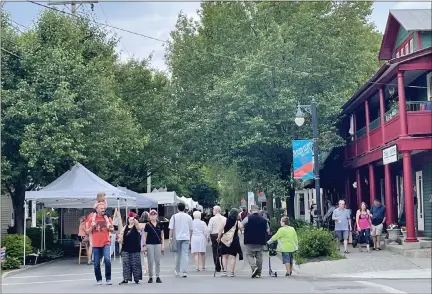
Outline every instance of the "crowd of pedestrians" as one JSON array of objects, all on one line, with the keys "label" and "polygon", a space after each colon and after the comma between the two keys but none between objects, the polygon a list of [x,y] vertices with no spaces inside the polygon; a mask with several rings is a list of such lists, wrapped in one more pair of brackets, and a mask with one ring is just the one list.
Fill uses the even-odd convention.
[{"label": "crowd of pedestrians", "polygon": [[[193,255],[196,271],[206,271],[206,254],[207,244],[211,244],[213,259],[215,270],[223,277],[235,277],[235,273],[237,258],[241,261],[245,257],[251,268],[251,278],[258,278],[262,276],[263,260],[263,253],[266,245],[279,241],[282,245],[282,255],[288,276],[292,273],[293,255],[298,246],[297,236],[294,228],[290,227],[286,216],[281,221],[281,228],[271,237],[268,215],[253,204],[248,213],[245,208],[241,211],[235,208],[227,212],[225,216],[221,215],[221,209],[218,205],[213,207],[213,215],[208,221],[208,226],[201,211],[194,211],[192,217],[188,214],[184,203],[178,203],[177,212],[170,218],[168,242],[170,251],[175,253],[175,275],[186,278],[188,273],[189,253]],[[164,253],[165,244],[164,228],[158,221],[158,213],[155,209],[142,214],[141,218],[134,212],[129,212],[127,216],[127,223],[124,227],[119,229],[118,241],[120,245],[123,274],[123,280],[118,284],[122,285],[131,282],[139,283],[148,272],[148,283],[162,283],[160,276],[160,270],[161,258]],[[105,265],[105,283],[111,285],[111,239],[110,235],[114,230],[113,220],[106,213],[106,201],[100,196],[95,204],[94,211],[87,218],[82,220],[80,228],[85,229],[86,236],[91,236],[91,240],[95,277],[98,284],[102,284],[101,264]],[[244,235],[244,246],[241,245],[240,234]],[[143,272],[143,261],[145,271]]]}]

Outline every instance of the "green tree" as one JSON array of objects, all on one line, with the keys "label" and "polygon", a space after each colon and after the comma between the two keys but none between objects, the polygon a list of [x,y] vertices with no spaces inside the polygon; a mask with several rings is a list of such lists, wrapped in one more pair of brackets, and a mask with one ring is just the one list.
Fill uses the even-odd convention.
[{"label": "green tree", "polygon": [[3,179],[2,188],[12,196],[18,231],[23,229],[23,204],[25,191],[43,186],[67,170],[74,162],[79,161],[104,178],[110,180],[119,164],[130,158],[137,159],[133,156],[143,149],[147,141],[146,137],[142,135],[140,124],[130,114],[130,110],[116,94],[113,88],[115,81],[113,74],[117,58],[115,51],[116,40],[110,39],[107,32],[85,19],[73,19],[60,13],[48,10],[44,12],[37,21],[35,27],[21,34],[13,32],[9,26],[2,27],[2,45],[15,55],[2,55],[2,70],[8,74],[2,76],[2,173]]},{"label": "green tree", "polygon": [[291,139],[311,138],[310,120],[301,128],[296,127],[293,122],[297,103],[308,104],[312,95],[318,100],[320,139],[320,148],[327,151],[341,142],[335,127],[341,107],[348,95],[376,70],[379,65],[375,58],[379,48],[380,36],[368,19],[371,12],[371,2],[283,2],[261,2],[257,3],[204,3],[201,7],[201,22],[194,22],[181,15],[172,36],[172,40],[167,53],[169,64],[178,84],[176,84],[178,104],[187,106],[178,109],[180,113],[190,113],[191,108],[196,116],[190,116],[185,133],[194,138],[193,148],[188,141],[184,146],[185,150],[196,149],[202,152],[201,157],[208,161],[234,162],[238,166],[242,180],[260,183],[267,189],[266,194],[271,198],[275,190],[285,196],[292,191],[293,183],[291,176]]}]

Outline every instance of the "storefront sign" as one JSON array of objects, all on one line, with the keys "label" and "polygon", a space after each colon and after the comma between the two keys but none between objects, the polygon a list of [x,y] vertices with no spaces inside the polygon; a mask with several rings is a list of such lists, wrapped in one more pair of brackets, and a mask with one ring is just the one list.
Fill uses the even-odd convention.
[{"label": "storefront sign", "polygon": [[258,202],[266,202],[266,197],[264,192],[259,192],[258,195]]},{"label": "storefront sign", "polygon": [[384,165],[392,163],[397,161],[398,159],[397,146],[395,145],[385,149],[382,151],[383,155],[383,163]]}]

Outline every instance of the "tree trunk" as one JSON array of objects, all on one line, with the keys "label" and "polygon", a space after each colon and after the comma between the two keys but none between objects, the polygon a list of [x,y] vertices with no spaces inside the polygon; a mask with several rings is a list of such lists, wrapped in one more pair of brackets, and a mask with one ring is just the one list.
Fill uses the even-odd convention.
[{"label": "tree trunk", "polygon": [[11,193],[11,197],[13,205],[14,215],[14,226],[17,233],[22,234],[23,234],[24,230],[24,224],[25,226],[24,217],[25,212],[24,210],[25,188],[23,187],[19,187],[13,192],[15,193]]},{"label": "tree trunk", "polygon": [[267,201],[266,206],[269,217],[270,218],[272,218],[274,214],[273,207],[273,194],[271,193],[269,193],[267,197]]}]

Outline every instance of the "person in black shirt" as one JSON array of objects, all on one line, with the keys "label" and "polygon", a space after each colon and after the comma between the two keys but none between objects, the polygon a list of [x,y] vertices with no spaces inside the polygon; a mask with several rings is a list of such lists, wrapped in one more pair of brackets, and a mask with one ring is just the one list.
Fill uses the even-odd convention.
[{"label": "person in black shirt", "polygon": [[162,283],[162,282],[159,276],[160,274],[160,262],[161,256],[164,252],[164,233],[162,225],[157,221],[158,214],[156,210],[151,210],[149,214],[150,216],[150,221],[146,225],[144,229],[144,235],[142,239],[142,245],[145,251],[147,251],[148,265],[149,275],[149,279],[148,283],[153,283],[154,269],[155,266],[156,283]]},{"label": "person in black shirt", "polygon": [[133,279],[138,284],[143,277],[142,273],[141,258],[140,251],[141,253],[141,234],[140,236],[141,226],[136,215],[133,211],[128,214],[128,224],[124,227],[123,232],[121,235],[122,249],[123,280],[119,285],[126,284]]}]

